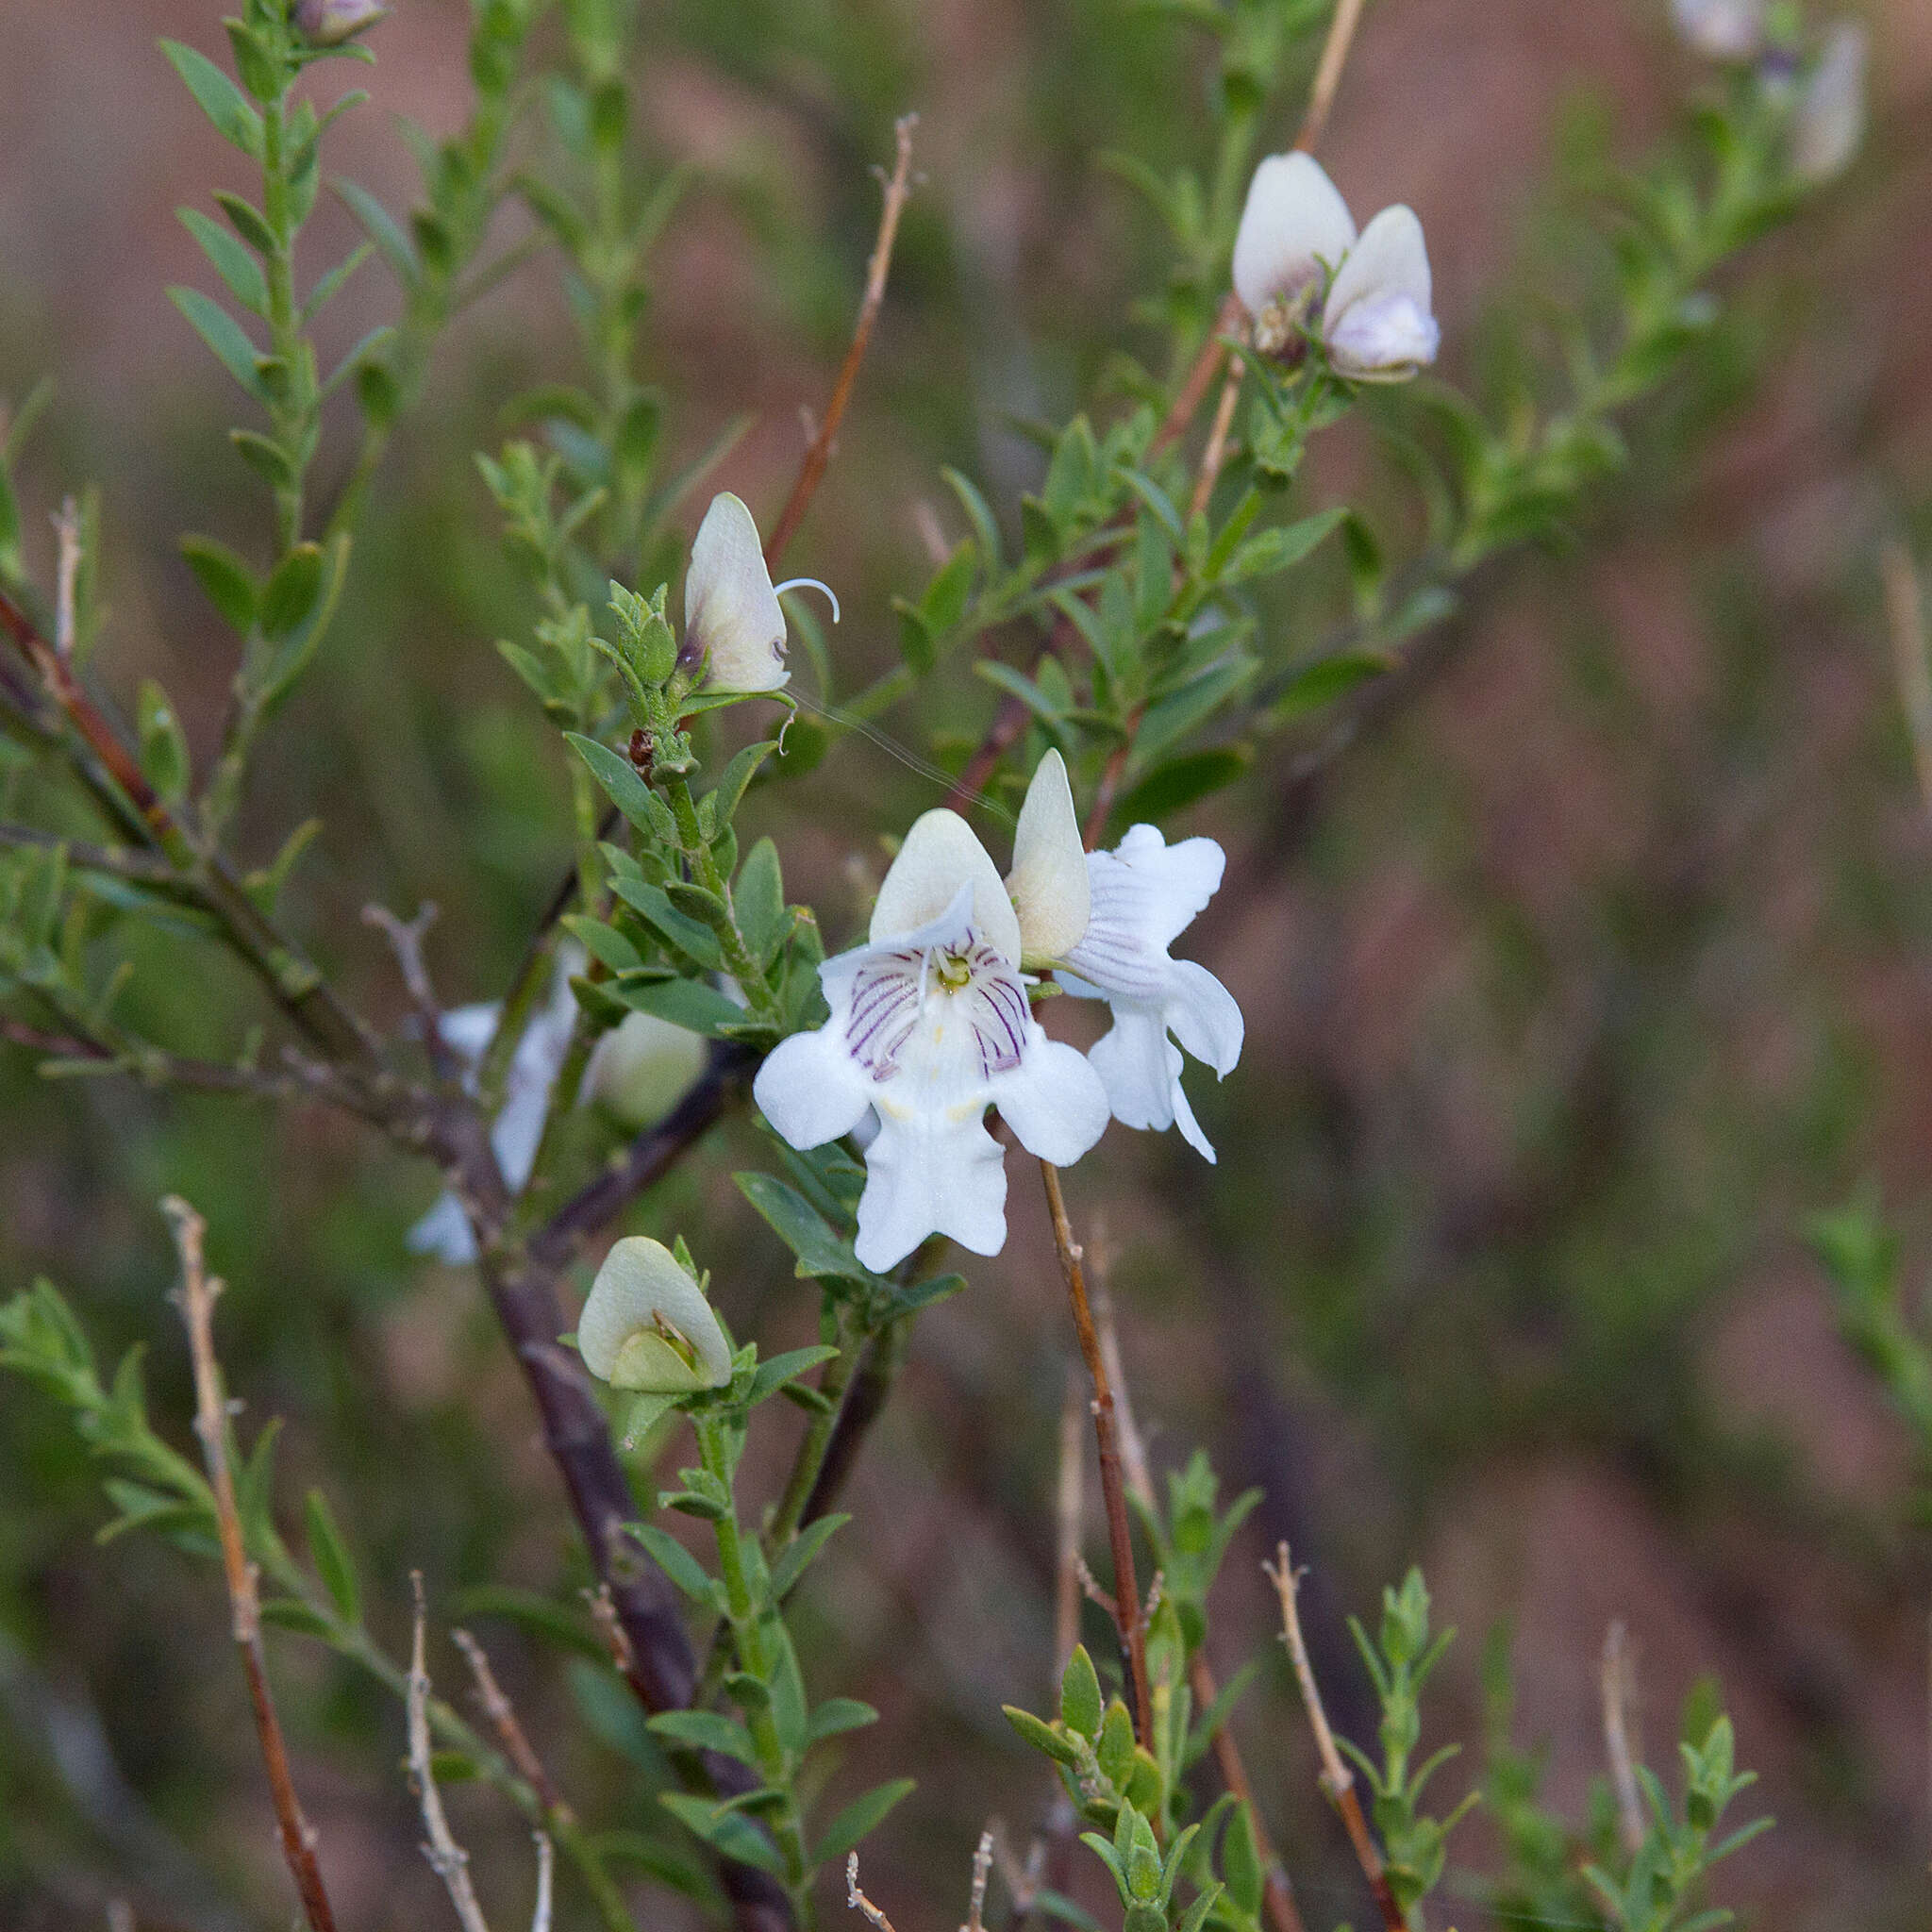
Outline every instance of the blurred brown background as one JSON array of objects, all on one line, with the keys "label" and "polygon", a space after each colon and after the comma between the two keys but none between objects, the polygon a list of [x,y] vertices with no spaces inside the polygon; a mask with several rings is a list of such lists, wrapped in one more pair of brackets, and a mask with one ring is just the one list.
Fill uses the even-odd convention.
[{"label": "blurred brown background", "polygon": [[[1076,1214],[1103,1230],[1136,1402],[1162,1463],[1205,1441],[1229,1485],[1268,1489],[1224,1574],[1216,1657],[1270,1653],[1270,1600],[1255,1565],[1280,1534],[1314,1567],[1313,1636],[1338,1723],[1366,1740],[1374,1719],[1340,1620],[1417,1559],[1459,1631],[1424,1738],[1469,1740],[1446,1790],[1477,1774],[1490,1633],[1513,1643],[1517,1741],[1547,1745],[1551,1797],[1575,1810],[1603,1769],[1596,1660],[1609,1619],[1631,1627],[1652,1760],[1668,1761],[1680,1704],[1701,1673],[1719,1678],[1777,1831],[1728,1869],[1720,1895],[1769,1928],[1925,1924],[1928,1550],[1909,1439],[1839,1338],[1802,1224],[1874,1174],[1921,1264],[1932,1249],[1932,832],[1895,715],[1873,557],[1883,534],[1932,530],[1932,6],[1872,7],[1875,125],[1856,170],[1726,277],[1727,324],[1691,374],[1629,426],[1635,459],[1562,549],[1485,572],[1425,695],[1350,754],[1289,833],[1249,856],[1285,778],[1278,761],[1204,814],[1251,889],[1213,908],[1194,947],[1242,1000],[1247,1058],[1218,1093],[1191,1081],[1222,1165],[1122,1133],[1071,1181]],[[1065,416],[1162,266],[1158,239],[1093,150],[1186,146],[1169,42],[1102,0],[700,0],[647,9],[641,142],[703,172],[659,252],[652,354],[687,455],[741,408],[758,419],[720,476],[769,517],[836,363],[859,282],[891,114],[916,106],[924,181],[855,415],[794,558],[844,595],[841,661],[891,660],[890,594],[925,573],[912,506],[957,461],[1011,496],[1038,469],[1000,412]],[[374,1620],[400,1642],[403,1574],[571,1588],[570,1531],[518,1382],[465,1274],[410,1263],[399,1238],[435,1185],[316,1113],[278,1121],[91,1083],[49,1091],[18,1054],[0,1061],[0,1283],[53,1274],[108,1344],[149,1341],[157,1412],[186,1413],[157,1193],[188,1191],[214,1223],[230,1374],[255,1418],[288,1413],[289,1482],[323,1480],[392,1598]],[[161,289],[209,278],[171,209],[242,181],[153,47],[163,32],[216,51],[216,11],[173,0],[0,0],[0,396],[51,371],[60,394],[26,466],[28,541],[45,563],[50,507],[88,475],[106,486],[108,690],[162,678],[206,752],[231,669],[173,542],[186,527],[260,546],[259,508],[220,434],[231,399]],[[243,820],[251,858],[311,810],[327,818],[297,916],[372,1008],[398,1015],[387,964],[356,908],[441,901],[434,963],[450,1001],[497,991],[568,841],[555,742],[490,645],[509,625],[491,509],[468,463],[507,395],[574,356],[554,275],[540,258],[461,323],[385,476],[326,666],[283,722]],[[1048,1789],[997,1708],[1046,1695],[1054,1447],[1069,1341],[1043,1213],[1017,1166],[1008,1250],[924,1323],[805,1619],[811,1681],[881,1707],[840,1780],[922,1779],[868,1856],[867,1886],[908,1929],[959,1914],[974,1838],[995,1810],[1024,1837]],[[98,1551],[94,1477],[42,1397],[0,1384],[0,1921],[25,1928],[94,1924],[110,1891],[145,1887],[160,1924],[263,1924],[286,1911],[213,1576],[136,1539]],[[1594,122],[1628,155],[1661,134],[1694,70],[1644,0],[1374,0],[1343,86],[1324,158],[1358,210],[1408,199],[1426,223],[1452,376],[1477,382],[1501,321],[1532,311],[1563,130]],[[400,1774],[399,1716],[291,1642],[278,1649],[303,1781],[342,1919],[358,1928],[441,1923]],[[397,112],[444,132],[463,111],[463,6],[402,0],[331,162],[401,210],[415,192]],[[804,1341],[815,1309],[727,1181],[752,1142],[740,1137],[647,1203],[635,1225],[698,1236],[738,1333]],[[906,769],[855,741],[766,824],[838,939],[863,902],[844,857],[932,796]],[[1367,1909],[1320,1799],[1286,1672],[1274,1655],[1238,1725],[1317,1924]],[[625,1804],[624,1754],[573,1724],[563,1663],[507,1628],[490,1634],[526,1718],[586,1809]],[[507,1924],[524,1911],[527,1846],[503,1808],[459,1792],[458,1822]],[[368,267],[325,325],[341,348],[394,311],[393,289]],[[191,1028],[238,992],[220,975],[144,995]],[[1321,452],[1324,484],[1351,490],[1367,456],[1351,434]],[[344,252],[355,231],[325,204],[309,269]],[[1485,1864],[1481,1814],[1457,1839],[1458,1863]]]}]

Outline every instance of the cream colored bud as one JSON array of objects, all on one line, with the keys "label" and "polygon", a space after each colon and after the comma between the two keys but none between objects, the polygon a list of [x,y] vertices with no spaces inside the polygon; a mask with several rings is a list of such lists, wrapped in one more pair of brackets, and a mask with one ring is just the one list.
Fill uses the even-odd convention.
[{"label": "cream colored bud", "polygon": [[577,1345],[590,1372],[617,1389],[656,1393],[689,1393],[722,1386],[730,1378],[732,1358],[729,1343],[698,1282],[661,1243],[645,1237],[626,1237],[614,1244],[598,1272],[577,1324]]}]

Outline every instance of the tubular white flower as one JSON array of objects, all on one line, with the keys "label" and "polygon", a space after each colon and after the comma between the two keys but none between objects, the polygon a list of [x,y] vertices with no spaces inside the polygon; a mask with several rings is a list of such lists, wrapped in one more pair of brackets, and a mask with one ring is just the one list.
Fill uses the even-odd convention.
[{"label": "tubular white flower", "polygon": [[755,692],[777,691],[790,680],[784,659],[789,631],[778,595],[784,591],[806,586],[822,590],[830,603],[835,624],[840,614],[836,594],[817,579],[798,578],[774,588],[755,521],[743,501],[728,491],[714,496],[692,544],[685,590],[685,634],[679,658],[688,665],[702,665],[702,685],[713,691]]},{"label": "tubular white flower", "polygon": [[685,1393],[723,1386],[731,1376],[732,1354],[728,1341],[698,1281],[658,1241],[629,1236],[615,1242],[599,1270],[580,1315],[576,1333],[578,1348],[590,1372],[618,1389],[660,1393]]},{"label": "tubular white flower", "polygon": [[1863,142],[1866,123],[1866,96],[1869,39],[1862,24],[1842,21],[1832,29],[1817,61],[1805,81],[1795,108],[1791,134],[1791,167],[1798,179],[1814,185],[1834,178],[1848,166]]},{"label": "tubular white flower", "polygon": [[1232,275],[1234,289],[1252,316],[1258,318],[1274,304],[1291,304],[1305,290],[1319,285],[1324,271],[1337,271],[1356,239],[1356,226],[1344,201],[1321,165],[1307,153],[1299,151],[1264,158],[1252,178],[1234,246]]},{"label": "tubular white flower", "polygon": [[[1319,308],[1320,332],[1336,371],[1358,382],[1405,380],[1437,358],[1441,332],[1432,313],[1432,280],[1422,227],[1413,211],[1400,204],[1381,211],[1358,236],[1346,205],[1319,162],[1300,151],[1264,158],[1253,177],[1236,242],[1232,272],[1235,290],[1253,319],[1256,346],[1271,355],[1288,349],[1302,320]],[[1329,275],[1325,296],[1321,291],[1324,270]]]},{"label": "tubular white flower", "polygon": [[916,822],[882,887],[867,943],[825,962],[819,971],[832,1017],[819,1031],[792,1036],[767,1057],[754,1083],[755,1098],[775,1130],[794,1147],[810,1148],[853,1132],[874,1115],[878,1129],[865,1150],[867,1183],[858,1207],[856,1254],[868,1269],[888,1270],[932,1234],[945,1234],[974,1253],[994,1255],[1004,1246],[1006,1178],[1001,1149],[984,1128],[986,1108],[996,1105],[1024,1148],[1059,1166],[1074,1162],[1101,1137],[1109,1112],[1100,1075],[1074,1048],[1049,1040],[1030,1011],[1020,967],[1020,924],[992,862],[962,818],[940,808]]},{"label": "tubular white flower", "polygon": [[1741,62],[1755,59],[1765,45],[1768,9],[1767,0],[1673,0],[1673,19],[1679,35],[1695,52],[1709,58]]},{"label": "tubular white flower", "polygon": [[1115,1024],[1091,1051],[1091,1059],[1103,1080],[1113,1115],[1129,1127],[1164,1129],[1177,1124],[1185,1140],[1212,1163],[1217,1158],[1192,1113],[1180,1082],[1184,1049],[1225,1076],[1239,1061],[1245,1027],[1234,997],[1204,966],[1169,958],[1167,948],[1208,904],[1223,879],[1224,854],[1214,840],[1194,837],[1169,847],[1156,826],[1133,825],[1115,852],[1089,855],[1092,911],[1087,931],[1056,975],[1066,992],[1110,1002]]},{"label": "tubular white flower", "polygon": [[600,1104],[625,1127],[635,1132],[655,1124],[668,1114],[703,1072],[708,1053],[702,1037],[651,1014],[635,1010],[600,1038],[587,1064],[583,1081],[583,1100]]},{"label": "tubular white flower", "polygon": [[[548,1116],[551,1093],[565,1058],[575,1021],[576,1004],[569,980],[581,968],[582,955],[572,947],[560,953],[550,999],[531,1019],[512,1057],[506,1079],[504,1104],[491,1128],[491,1143],[507,1186],[513,1196],[527,1183]],[[410,1229],[405,1241],[411,1252],[428,1255],[451,1266],[467,1266],[477,1258],[473,1234],[459,1200],[446,1191]],[[442,1016],[441,1029],[444,1043],[467,1066],[472,1080],[496,1027],[501,1003],[486,1003],[453,1009]]]},{"label": "tubular white flower", "polygon": [[1380,211],[1367,226],[1336,275],[1324,308],[1323,331],[1334,367],[1357,380],[1402,381],[1436,359],[1441,332],[1431,311],[1432,280],[1421,222],[1408,207],[1398,205]]}]

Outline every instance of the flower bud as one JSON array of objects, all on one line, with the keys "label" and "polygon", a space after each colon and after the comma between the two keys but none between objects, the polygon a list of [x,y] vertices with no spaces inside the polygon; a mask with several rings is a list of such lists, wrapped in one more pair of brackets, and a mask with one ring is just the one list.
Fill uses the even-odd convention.
[{"label": "flower bud", "polygon": [[331,47],[339,45],[379,22],[390,9],[378,0],[298,0],[292,21],[298,31],[311,45]]},{"label": "flower bud", "polygon": [[647,1012],[633,1012],[598,1041],[584,1074],[584,1097],[603,1107],[625,1128],[634,1132],[654,1125],[667,1115],[703,1072],[708,1052],[701,1037]]},{"label": "flower bud", "polygon": [[647,1237],[626,1237],[612,1246],[596,1276],[577,1324],[577,1345],[590,1372],[617,1389],[680,1395],[722,1386],[731,1377],[732,1354],[728,1341],[699,1283],[669,1250]]},{"label": "flower bud", "polygon": [[1807,184],[1823,184],[1844,171],[1857,152],[1865,134],[1868,37],[1862,25],[1841,22],[1832,30],[1816,63],[1802,85],[1792,120],[1790,158],[1794,175]]},{"label": "flower bud", "polygon": [[1767,34],[1767,0],[1673,0],[1673,19],[1679,35],[1692,50],[1708,58],[1740,62],[1754,60],[1764,47]]}]

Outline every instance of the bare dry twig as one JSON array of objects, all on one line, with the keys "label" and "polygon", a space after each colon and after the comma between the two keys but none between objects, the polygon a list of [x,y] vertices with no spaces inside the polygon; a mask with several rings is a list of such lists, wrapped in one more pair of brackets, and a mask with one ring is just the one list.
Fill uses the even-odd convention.
[{"label": "bare dry twig", "polygon": [[56,650],[63,659],[72,660],[76,635],[76,588],[82,555],[81,520],[75,499],[69,494],[52,520],[58,539]]},{"label": "bare dry twig", "polygon": [[867,1897],[858,1885],[858,1858],[856,1851],[848,1855],[846,1871],[847,1876],[848,1907],[861,1912],[879,1932],[896,1932],[888,1916]]},{"label": "bare dry twig", "polygon": [[883,300],[898,224],[911,188],[912,134],[919,117],[908,112],[895,123],[896,158],[892,173],[887,182],[877,238],[868,266],[867,280],[853,337],[823,419],[807,450],[796,479],[764,550],[767,566],[774,569],[808,509],[830,460],[833,444],[855,385]]},{"label": "bare dry twig", "polygon": [[1087,1298],[1081,1249],[1073,1236],[1057,1169],[1042,1159],[1040,1166],[1053,1226],[1056,1247],[1083,1355],[1095,1391],[1092,1407],[1114,1575],[1115,1615],[1133,1694],[1135,1732],[1140,1741],[1152,1749],[1152,1705],[1146,1660],[1145,1634],[1122,1475],[1114,1395]]},{"label": "bare dry twig", "polygon": [[557,1789],[524,1729],[514,1708],[496,1679],[486,1651],[467,1629],[452,1629],[451,1640],[463,1654],[471,1669],[479,1704],[491,1721],[511,1763],[538,1794],[547,1813],[555,1820],[573,1823],[575,1815]]},{"label": "bare dry twig", "polygon": [[1069,1368],[1060,1425],[1057,1515],[1056,1617],[1053,1688],[1056,1691],[1078,1640],[1081,1547],[1085,1510],[1081,1403],[1077,1373]]},{"label": "bare dry twig", "polygon": [[468,1855],[451,1833],[433,1774],[427,1708],[429,1686],[425,1661],[426,1611],[422,1574],[411,1572],[414,1609],[411,1658],[407,1699],[409,1776],[414,1785],[427,1839],[422,1848],[428,1861],[445,1886],[464,1932],[490,1932],[468,1873]]},{"label": "bare dry twig", "polygon": [[973,1864],[973,1875],[967,1919],[959,1932],[984,1932],[983,1914],[990,1873],[994,1855],[994,1835],[991,1828],[983,1830],[977,1844]]},{"label": "bare dry twig", "polygon": [[1607,1630],[1601,1663],[1601,1685],[1605,1740],[1618,1812],[1619,1832],[1625,1851],[1633,1855],[1642,1847],[1646,1834],[1636,1774],[1628,1716],[1636,1696],[1635,1666],[1623,1622],[1612,1621]]},{"label": "bare dry twig", "polygon": [[1297,150],[1312,153],[1324,134],[1364,8],[1365,0],[1339,0],[1311,88],[1309,102],[1294,144]]},{"label": "bare dry twig", "polygon": [[1319,1785],[1340,1814],[1358,1863],[1370,1886],[1388,1932],[1408,1932],[1407,1921],[1390,1885],[1383,1863],[1354,1787],[1354,1776],[1341,1755],[1326,1718],[1298,1618],[1297,1600],[1299,1574],[1291,1566],[1288,1543],[1278,1544],[1276,1565],[1262,1567],[1275,1588],[1280,1603],[1284,1636],[1315,1740],[1321,1767]]},{"label": "bare dry twig", "polygon": [[255,1567],[246,1555],[227,1446],[228,1411],[212,1339],[212,1309],[224,1284],[207,1273],[204,1258],[205,1222],[184,1199],[169,1195],[160,1206],[172,1224],[183,1274],[176,1299],[188,1334],[196,1396],[195,1431],[200,1440],[215,1507],[235,1642],[242,1657],[276,1819],[281,1848],[312,1932],[335,1932],[335,1920],[315,1854],[316,1834],[306,1819],[292,1781],[285,1742],[268,1685]]}]

